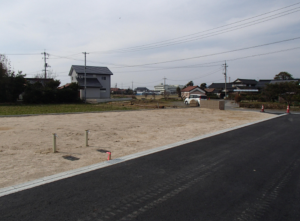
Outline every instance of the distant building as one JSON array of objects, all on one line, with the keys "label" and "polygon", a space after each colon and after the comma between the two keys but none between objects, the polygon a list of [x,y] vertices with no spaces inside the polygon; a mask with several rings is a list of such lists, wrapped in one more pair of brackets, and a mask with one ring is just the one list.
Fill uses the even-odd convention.
[{"label": "distant building", "polygon": [[155,91],[162,93],[164,93],[164,91],[168,92],[172,94],[176,93],[177,91],[177,87],[179,87],[181,89],[185,86],[181,85],[166,85],[168,84],[164,85],[162,82],[161,84],[154,86]]},{"label": "distant building", "polygon": [[146,92],[147,92],[151,91],[147,88],[145,87],[138,87],[134,89],[134,93],[137,95],[142,95]]},{"label": "distant building", "polygon": [[[110,93],[111,75],[113,75],[113,73],[106,67],[90,66],[86,66],[86,99],[99,99],[110,98]],[[81,99],[85,99],[85,95],[84,86],[85,88],[84,70],[85,66],[77,65],[72,65],[69,74],[70,75],[72,84],[73,82],[78,83],[78,84],[80,88],[80,97]]]}]

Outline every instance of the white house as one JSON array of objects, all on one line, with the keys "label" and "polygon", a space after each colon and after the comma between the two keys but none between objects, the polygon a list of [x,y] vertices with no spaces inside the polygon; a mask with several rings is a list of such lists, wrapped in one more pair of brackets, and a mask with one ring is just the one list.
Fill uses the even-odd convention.
[{"label": "white house", "polygon": [[[106,67],[86,66],[86,94],[86,99],[101,99],[110,98],[111,79],[111,75],[113,75],[113,73]],[[69,74],[70,75],[72,84],[74,82],[79,84],[80,88],[80,97],[81,99],[85,99],[85,94],[84,87],[85,89],[84,68],[85,66],[77,65],[72,65]]]}]

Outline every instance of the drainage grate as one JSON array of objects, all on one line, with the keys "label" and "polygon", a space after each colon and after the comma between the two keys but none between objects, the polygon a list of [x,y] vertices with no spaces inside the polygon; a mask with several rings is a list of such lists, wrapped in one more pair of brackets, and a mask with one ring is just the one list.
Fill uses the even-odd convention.
[{"label": "drainage grate", "polygon": [[110,151],[102,149],[97,149],[97,151],[103,153],[110,152]]},{"label": "drainage grate", "polygon": [[63,158],[71,161],[79,160],[81,158],[73,157],[75,156],[65,155],[67,156],[62,156]]}]

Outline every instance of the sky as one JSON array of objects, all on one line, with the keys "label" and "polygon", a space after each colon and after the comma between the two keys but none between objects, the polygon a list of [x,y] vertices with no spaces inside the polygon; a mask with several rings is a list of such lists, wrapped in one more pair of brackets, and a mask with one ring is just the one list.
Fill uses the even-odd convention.
[{"label": "sky", "polygon": [[280,72],[286,71],[292,74],[294,78],[300,78],[300,2],[292,0],[254,0],[250,1],[240,0],[165,0],[140,1],[134,0],[111,0],[107,1],[99,0],[89,0],[85,1],[73,0],[29,0],[25,1],[17,0],[0,0],[0,54],[5,54],[10,61],[13,71],[22,71],[28,77],[33,77],[37,74],[42,73],[44,62],[42,53],[46,51],[49,55],[48,63],[62,85],[70,82],[69,72],[72,65],[84,65],[84,56],[83,52],[87,52],[86,61],[87,66],[101,66],[108,67],[113,73],[111,83],[112,87],[126,88],[147,87],[152,90],[155,85],[165,82],[162,78],[166,78],[166,84],[184,85],[192,80],[195,85],[216,83],[225,81],[223,63],[227,62],[227,81],[233,81],[238,78],[247,79],[271,79]]}]

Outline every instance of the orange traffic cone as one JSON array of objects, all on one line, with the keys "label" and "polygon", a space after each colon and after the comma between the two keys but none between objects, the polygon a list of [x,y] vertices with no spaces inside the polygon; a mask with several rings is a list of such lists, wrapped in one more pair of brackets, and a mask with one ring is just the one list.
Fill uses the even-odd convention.
[{"label": "orange traffic cone", "polygon": [[288,104],[286,113],[289,114],[290,114],[290,108]]},{"label": "orange traffic cone", "polygon": [[264,105],[262,105],[261,112],[264,112]]}]

